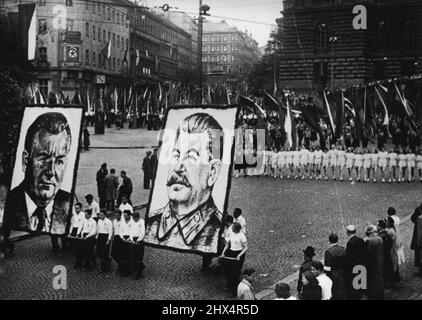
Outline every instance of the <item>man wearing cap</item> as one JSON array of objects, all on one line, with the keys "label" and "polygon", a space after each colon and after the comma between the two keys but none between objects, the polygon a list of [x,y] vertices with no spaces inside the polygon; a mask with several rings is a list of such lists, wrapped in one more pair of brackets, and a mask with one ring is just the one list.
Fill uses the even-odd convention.
[{"label": "man wearing cap", "polygon": [[353,273],[353,269],[357,266],[364,266],[365,245],[364,240],[356,235],[356,227],[352,225],[346,226],[346,232],[349,239],[348,240],[346,246],[346,270],[345,275],[347,296],[348,300],[361,300],[362,296],[362,293],[360,289],[355,289],[353,286],[353,278],[358,274]]},{"label": "man wearing cap", "polygon": [[311,271],[311,267],[313,260],[314,255],[315,257],[315,250],[312,246],[308,246],[304,251],[303,249],[304,257],[305,261],[302,264],[299,271],[299,275],[297,287],[297,292],[299,293],[301,292],[303,287],[302,278],[303,273],[307,271]]},{"label": "man wearing cap", "polygon": [[376,226],[368,226],[365,231],[366,236],[365,240],[367,261],[366,265],[367,269],[367,277],[368,281],[367,286],[367,295],[369,300],[379,300],[384,298],[384,291],[383,268],[383,241],[378,235]]},{"label": "man wearing cap", "polygon": [[256,298],[251,285],[254,279],[253,278],[255,271],[253,268],[248,268],[244,270],[243,274],[243,278],[241,282],[239,284],[237,290],[237,299],[240,300],[256,300]]}]

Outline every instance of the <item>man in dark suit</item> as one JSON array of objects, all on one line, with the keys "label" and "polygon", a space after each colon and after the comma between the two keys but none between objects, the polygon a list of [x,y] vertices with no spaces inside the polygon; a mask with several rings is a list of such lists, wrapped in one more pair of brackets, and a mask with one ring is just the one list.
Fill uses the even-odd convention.
[{"label": "man in dark suit", "polygon": [[133,191],[133,185],[131,180],[127,175],[125,171],[121,171],[120,176],[121,174],[122,179],[122,183],[120,187],[119,188],[117,202],[118,207],[122,201],[122,197],[125,196],[127,197],[128,203],[132,205],[131,199],[130,198]]},{"label": "man in dark suit", "polygon": [[346,284],[347,300],[361,300],[363,292],[361,288],[354,288],[353,279],[359,274],[353,273],[355,266],[365,266],[365,244],[364,240],[356,235],[356,226],[350,225],[346,227],[347,236],[349,237],[346,246],[346,275],[345,273]]},{"label": "man in dark suit", "polygon": [[114,211],[115,208],[116,192],[117,189],[119,184],[117,175],[116,177],[115,174],[115,169],[111,169],[110,174],[105,177],[102,188],[105,196],[105,204],[107,211]]},{"label": "man in dark suit", "polygon": [[143,160],[142,169],[144,173],[144,189],[149,189],[152,177],[152,170],[153,172],[151,156],[151,151],[148,151],[145,158]]},{"label": "man in dark suit", "polygon": [[186,251],[194,251],[203,253],[206,260],[209,254],[217,254],[219,233],[223,226],[222,220],[223,216],[216,206],[212,197],[212,192],[221,170],[223,150],[223,139],[222,128],[214,118],[204,113],[198,113],[190,116],[182,121],[176,133],[176,139],[169,165],[167,187],[169,202],[162,208],[148,214],[146,221],[146,235],[144,240],[146,243],[163,246]]},{"label": "man in dark suit", "polygon": [[324,260],[324,269],[328,277],[333,281],[332,292],[332,300],[346,300],[346,291],[345,286],[344,271],[346,260],[346,252],[345,248],[338,245],[338,235],[334,233],[329,236],[330,247],[325,251]]},{"label": "man in dark suit", "polygon": [[101,166],[101,167],[97,172],[96,176],[97,186],[98,195],[100,203],[100,208],[105,208],[105,194],[103,190],[103,185],[105,177],[108,175],[107,164],[105,163],[104,162]]},{"label": "man in dark suit", "polygon": [[60,189],[65,173],[72,140],[70,129],[67,120],[63,114],[54,112],[49,112],[41,115],[31,124],[26,134],[22,156],[22,169],[25,175],[22,183],[8,193],[6,204],[4,223],[8,239],[11,230],[19,230],[38,233],[43,232],[52,234],[53,249],[58,249],[57,237],[62,237],[63,250],[67,248],[63,240],[65,235],[71,197],[70,193]]},{"label": "man in dark suit", "polygon": [[367,261],[366,268],[367,266],[367,277],[368,281],[367,290],[367,295],[369,300],[379,300],[384,299],[384,286],[383,267],[384,263],[383,252],[383,240],[378,235],[376,226],[368,226],[366,230],[366,236],[365,241]]}]

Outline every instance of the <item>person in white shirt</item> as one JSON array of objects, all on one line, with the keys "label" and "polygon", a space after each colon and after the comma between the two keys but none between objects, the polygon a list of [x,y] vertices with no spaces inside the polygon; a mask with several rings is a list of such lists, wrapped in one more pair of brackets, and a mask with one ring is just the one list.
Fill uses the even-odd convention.
[{"label": "person in white shirt", "polygon": [[[239,222],[234,222],[232,226],[232,231],[229,235],[227,239],[227,243],[220,257],[223,261],[223,268],[225,272],[227,283],[227,288],[231,290],[232,297],[235,297],[237,293],[237,287],[240,276],[240,272],[243,266],[245,258],[245,255],[248,249],[247,240],[245,234],[241,230],[241,226]],[[239,263],[234,263],[236,261]]]},{"label": "person in white shirt", "polygon": [[357,181],[360,182],[361,180],[361,176],[363,165],[363,152],[361,149],[357,148],[356,148],[355,152],[355,156],[354,167],[356,171]]},{"label": "person in white shirt", "polygon": [[133,242],[132,243],[131,248],[131,267],[135,274],[134,276],[135,280],[140,279],[145,268],[143,261],[144,255],[144,244],[143,240],[145,235],[145,226],[144,219],[141,218],[139,212],[133,212],[133,222],[130,229],[130,237],[129,241]]},{"label": "person in white shirt", "polygon": [[252,268],[248,268],[243,271],[243,276],[237,288],[237,300],[248,300],[250,301],[257,300],[253,291],[252,284],[254,280],[254,276],[255,270]]},{"label": "person in white shirt", "polygon": [[86,209],[90,209],[92,212],[92,218],[97,221],[98,221],[98,215],[100,212],[100,208],[99,204],[95,201],[93,195],[91,194],[89,194],[85,196],[86,202],[87,200],[87,205]]},{"label": "person in white shirt", "polygon": [[321,173],[321,169],[322,163],[323,152],[320,148],[320,146],[317,146],[316,149],[314,157],[314,161],[315,179],[317,179],[315,180],[322,179]]},{"label": "person in white shirt", "polygon": [[82,257],[83,259],[82,252],[81,241],[77,238],[79,233],[78,233],[82,226],[85,219],[85,212],[82,211],[82,204],[78,202],[74,205],[74,209],[72,215],[70,226],[69,242],[72,252],[75,257],[75,269],[81,268],[82,264]]},{"label": "person in white shirt", "polygon": [[343,181],[343,171],[346,164],[346,153],[343,147],[341,146],[340,146],[337,152],[337,166],[340,178],[340,181]]},{"label": "person in white shirt", "polygon": [[294,172],[293,165],[293,151],[292,151],[289,149],[285,151],[286,167],[288,167],[289,172],[287,178],[288,179],[290,179],[290,176],[293,176]]},{"label": "person in white shirt", "polygon": [[385,175],[388,162],[387,160],[388,158],[388,153],[385,148],[382,148],[381,152],[379,154],[379,161],[378,163],[381,173],[382,182],[384,183],[385,181]]},{"label": "person in white shirt", "polygon": [[267,150],[269,151],[265,151],[264,156],[265,162],[265,166],[264,175],[266,176],[270,175],[271,176],[273,172],[272,173],[272,168],[271,163],[272,165],[272,160],[273,154],[274,154],[272,150]]},{"label": "person in white shirt", "polygon": [[420,150],[419,148],[419,152],[417,156],[416,157],[416,167],[419,173],[419,177],[421,182],[422,182],[422,147]]},{"label": "person in white shirt", "polygon": [[291,290],[290,286],[286,283],[277,283],[275,287],[275,293],[277,297],[273,300],[297,300],[296,298],[291,295]]},{"label": "person in white shirt", "polygon": [[239,208],[235,208],[233,212],[234,222],[238,222],[241,226],[241,230],[245,235],[246,233],[246,220],[242,215],[242,210]]},{"label": "person in white shirt", "polygon": [[416,165],[416,155],[412,152],[410,148],[407,149],[407,154],[406,158],[407,162],[408,182],[411,183],[414,176],[414,173]]},{"label": "person in white shirt", "polygon": [[130,275],[131,247],[130,242],[131,233],[131,229],[133,222],[131,216],[131,212],[128,210],[123,211],[124,219],[121,219],[119,236],[120,236],[122,243],[121,242],[120,267],[120,271],[123,276],[127,276]]},{"label": "person in white shirt", "polygon": [[397,181],[396,180],[396,170],[398,163],[398,152],[397,152],[393,149],[391,149],[389,155],[388,153],[389,167],[389,183]]},{"label": "person in white shirt", "polygon": [[332,296],[332,280],[323,272],[324,270],[324,265],[319,261],[313,261],[311,267],[311,271],[316,277],[320,286],[322,289],[322,300],[331,300]]},{"label": "person in white shirt", "polygon": [[300,152],[297,147],[293,152],[292,150],[293,166],[294,178],[297,179],[299,174],[300,166],[300,160],[301,156]]},{"label": "person in white shirt", "polygon": [[85,219],[82,224],[82,225],[78,231],[78,235],[84,240],[81,245],[82,253],[82,260],[84,264],[84,268],[87,270],[91,270],[91,262],[94,266],[96,264],[95,259],[94,252],[94,248],[97,231],[97,225],[96,221],[92,217],[92,213],[89,209],[85,211]]},{"label": "person in white shirt", "polygon": [[364,149],[363,158],[364,177],[364,183],[369,182],[370,175],[371,165],[372,156],[368,149]]},{"label": "person in white shirt", "polygon": [[121,270],[120,259],[121,261],[121,249],[122,241],[120,237],[120,226],[122,219],[122,213],[123,212],[118,209],[115,213],[115,218],[113,221],[113,238],[111,252],[111,256],[115,261],[117,265],[117,269],[115,273],[120,274]]},{"label": "person in white shirt", "polygon": [[122,212],[124,212],[126,210],[131,211],[129,212],[133,213],[133,209],[132,204],[131,206],[128,202],[128,200],[126,196],[122,196],[121,201],[122,199],[122,202],[119,207],[118,209]]},{"label": "person in white shirt", "polygon": [[106,217],[106,211],[101,209],[99,216],[97,224],[97,233],[96,237],[97,241],[97,255],[101,262],[101,272],[105,272],[105,273],[109,272],[110,268],[110,246],[113,234],[113,224],[111,220]]},{"label": "person in white shirt", "polygon": [[300,172],[302,180],[306,179],[305,178],[305,176],[309,176],[308,167],[309,163],[309,159],[310,155],[309,151],[303,147],[302,147],[300,151]]},{"label": "person in white shirt", "polygon": [[353,181],[352,174],[352,170],[354,166],[355,156],[355,155],[353,152],[353,148],[349,148],[347,149],[346,158],[346,167],[348,172],[349,180],[349,181]]},{"label": "person in white shirt", "polygon": [[1,230],[3,222],[4,212],[5,203],[5,199],[2,199],[0,203],[0,230]]},{"label": "person in white shirt", "polygon": [[[379,153],[377,149],[374,149],[373,153],[371,153],[371,167],[370,171],[372,171],[373,178],[373,182],[376,183],[376,177],[378,169],[379,161]],[[369,176],[368,177],[369,179]]]},{"label": "person in white shirt", "polygon": [[286,166],[286,152],[285,152],[282,147],[279,152],[277,154],[277,165],[279,174],[281,180],[283,177],[283,170]]},{"label": "person in white shirt", "polygon": [[[330,161],[330,154],[327,148],[326,147],[322,155],[322,167],[324,170],[324,176],[325,180],[328,180],[328,176],[327,174]],[[322,180],[322,177],[321,178]]]},{"label": "person in white shirt", "polygon": [[277,165],[278,153],[276,148],[273,148],[273,153],[271,159],[270,165],[271,167],[271,171],[274,179],[276,178],[278,169]]},{"label": "person in white shirt", "polygon": [[309,161],[308,165],[309,179],[311,180],[314,178],[315,174],[315,151],[313,147],[310,147],[309,152]]},{"label": "person in white shirt", "polygon": [[398,182],[404,182],[407,165],[407,150],[405,149],[404,148],[403,152],[398,154],[398,159],[399,175]]},{"label": "person in white shirt", "polygon": [[329,161],[332,173],[332,179],[335,180],[336,180],[336,171],[338,156],[338,151],[335,145],[332,145],[331,148],[332,149],[328,152],[330,160]]}]

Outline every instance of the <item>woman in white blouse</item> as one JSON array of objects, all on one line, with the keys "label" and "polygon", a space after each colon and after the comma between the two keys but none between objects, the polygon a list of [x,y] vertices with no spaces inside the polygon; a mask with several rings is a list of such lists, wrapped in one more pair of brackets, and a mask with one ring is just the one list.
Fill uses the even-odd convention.
[{"label": "woman in white blouse", "polygon": [[228,233],[226,240],[226,245],[222,252],[221,257],[223,259],[223,267],[226,275],[227,283],[227,288],[231,290],[232,296],[236,296],[238,283],[239,283],[240,273],[244,263],[245,257],[246,252],[248,248],[247,241],[245,234],[241,231],[241,227],[240,223],[235,222],[232,226],[232,232]]}]

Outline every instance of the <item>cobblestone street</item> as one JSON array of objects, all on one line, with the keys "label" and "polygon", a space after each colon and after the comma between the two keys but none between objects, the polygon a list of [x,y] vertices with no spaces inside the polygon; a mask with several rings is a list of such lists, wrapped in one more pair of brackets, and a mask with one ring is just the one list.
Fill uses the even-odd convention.
[{"label": "cobblestone street", "polygon": [[[248,226],[248,240],[250,248],[246,256],[245,267],[255,267],[259,276],[254,286],[257,292],[269,287],[274,283],[295,272],[302,261],[302,250],[309,245],[316,247],[317,257],[321,258],[328,245],[328,234],[334,231],[339,233],[340,243],[344,245],[346,239],[344,229],[346,224],[355,224],[361,234],[366,225],[384,217],[389,206],[394,206],[401,218],[410,215],[421,200],[422,184],[352,184],[348,182],[283,180],[263,177],[233,178],[229,204],[229,213],[236,207],[242,207]],[[201,260],[199,256],[146,247],[145,255],[145,277],[138,281],[117,276],[113,273],[107,276],[96,271],[88,272],[76,271],[73,267],[74,262],[70,253],[52,254],[49,238],[44,236],[18,242],[12,258],[1,261],[0,286],[0,299],[229,299],[228,293],[222,291],[225,285],[221,276],[201,273]],[[141,163],[146,149],[93,149],[81,153],[76,192],[79,199],[88,193],[96,195],[95,174],[102,162],[108,162],[108,167],[126,171],[134,184],[134,204],[147,202],[148,194],[141,186],[142,178]],[[91,136],[91,147],[155,146],[157,132],[126,129],[122,130],[108,129],[105,136]],[[403,226],[407,262],[403,272],[403,280],[398,291],[389,293],[389,297],[396,299],[418,298],[422,289],[422,281],[413,277],[413,252],[408,251],[413,223],[407,222]],[[52,271],[55,265],[66,265],[68,273],[68,290],[58,291],[53,289],[52,282],[54,275]]]}]

